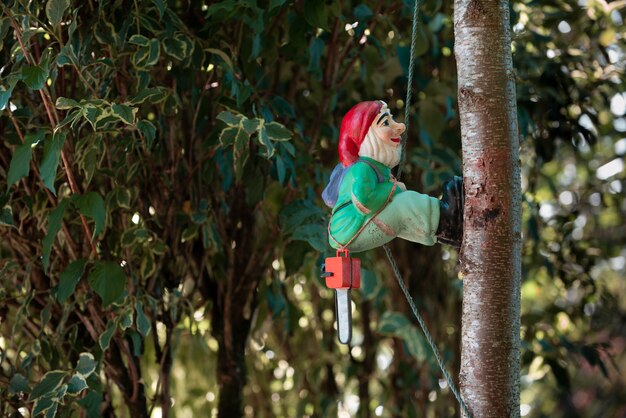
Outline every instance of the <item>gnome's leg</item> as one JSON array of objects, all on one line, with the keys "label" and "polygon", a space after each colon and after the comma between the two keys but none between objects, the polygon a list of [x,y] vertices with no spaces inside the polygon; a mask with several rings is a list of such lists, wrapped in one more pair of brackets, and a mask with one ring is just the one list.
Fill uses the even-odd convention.
[{"label": "gnome's leg", "polygon": [[435,234],[438,226],[440,213],[439,201],[435,198],[412,191],[407,191],[396,195],[384,210],[379,214],[373,220],[349,247],[351,251],[356,252],[368,250],[382,245],[397,237],[429,246],[434,245],[437,241]]},{"label": "gnome's leg", "polygon": [[381,220],[386,221],[398,229],[397,237],[429,246],[434,245],[437,241],[435,234],[439,223],[440,211],[439,200],[433,197],[413,191],[406,191],[396,196],[388,207],[381,212]]}]

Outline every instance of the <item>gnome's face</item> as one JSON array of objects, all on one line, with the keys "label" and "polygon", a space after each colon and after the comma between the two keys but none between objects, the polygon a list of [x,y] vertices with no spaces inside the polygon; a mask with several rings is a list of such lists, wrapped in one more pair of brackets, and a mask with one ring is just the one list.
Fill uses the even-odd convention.
[{"label": "gnome's face", "polygon": [[397,123],[393,118],[385,103],[372,123],[359,151],[359,156],[368,157],[382,163],[391,168],[395,167],[399,163],[401,155],[401,142],[400,137],[404,132],[406,128],[404,123]]}]

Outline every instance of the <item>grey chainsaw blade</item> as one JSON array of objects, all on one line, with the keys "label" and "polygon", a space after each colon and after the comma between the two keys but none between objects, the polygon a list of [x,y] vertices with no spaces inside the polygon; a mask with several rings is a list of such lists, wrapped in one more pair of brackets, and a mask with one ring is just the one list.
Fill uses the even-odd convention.
[{"label": "grey chainsaw blade", "polygon": [[337,328],[339,342],[343,344],[349,344],[352,335],[351,310],[350,289],[336,289],[335,296]]}]

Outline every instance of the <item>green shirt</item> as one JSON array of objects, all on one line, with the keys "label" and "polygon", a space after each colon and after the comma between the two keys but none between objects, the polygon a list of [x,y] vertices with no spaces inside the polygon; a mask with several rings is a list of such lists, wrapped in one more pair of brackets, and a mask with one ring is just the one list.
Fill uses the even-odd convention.
[{"label": "green shirt", "polygon": [[[344,245],[357,233],[360,228],[386,204],[393,187],[393,183],[390,168],[370,158],[362,157],[349,167],[341,184],[337,202],[333,210],[331,221],[330,232],[336,241]],[[376,171],[366,161],[378,168],[382,181],[379,181]],[[329,237],[330,245],[336,248],[337,244]],[[397,187],[393,195],[401,193],[401,189]]]}]

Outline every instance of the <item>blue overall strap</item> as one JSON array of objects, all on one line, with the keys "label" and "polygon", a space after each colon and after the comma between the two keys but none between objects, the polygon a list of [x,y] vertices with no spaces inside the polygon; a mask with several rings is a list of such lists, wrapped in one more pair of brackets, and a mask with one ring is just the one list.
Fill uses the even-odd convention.
[{"label": "blue overall strap", "polygon": [[378,183],[382,183],[384,180],[384,178],[382,174],[376,165],[375,165],[370,161],[363,159],[358,159],[357,162],[361,162],[365,163],[372,168],[375,172],[377,177],[377,181]]}]

